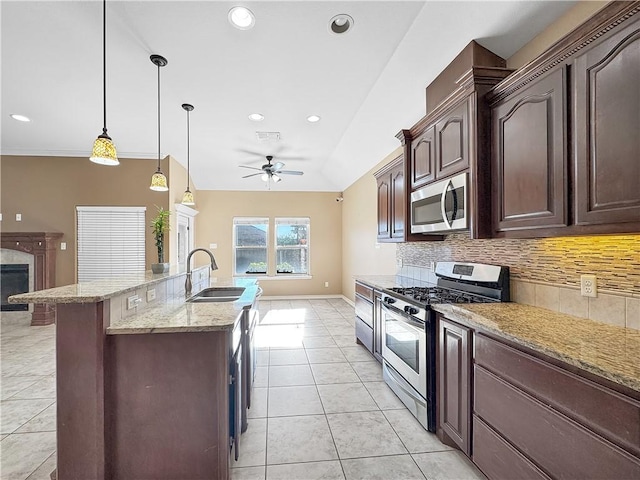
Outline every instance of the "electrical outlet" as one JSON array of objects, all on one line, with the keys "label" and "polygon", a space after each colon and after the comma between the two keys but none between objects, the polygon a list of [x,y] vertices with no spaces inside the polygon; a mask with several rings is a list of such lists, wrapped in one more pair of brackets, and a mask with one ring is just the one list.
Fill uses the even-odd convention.
[{"label": "electrical outlet", "polygon": [[580,279],[581,281],[581,295],[588,297],[597,297],[597,283],[595,275],[581,275]]},{"label": "electrical outlet", "polygon": [[61,242],[60,245],[60,249],[64,251],[65,250],[67,249],[67,243],[65,242]]},{"label": "electrical outlet", "polygon": [[138,304],[142,302],[138,295],[134,295],[127,298],[127,310],[130,310],[138,306]]},{"label": "electrical outlet", "polygon": [[150,302],[156,299],[156,293],[155,289],[149,289],[146,294],[147,302]]},{"label": "electrical outlet", "polygon": [[325,282],[325,288],[328,288],[329,286],[329,282]]},{"label": "electrical outlet", "polygon": [[435,262],[431,261],[430,260],[428,267],[429,270],[434,271],[435,269]]},{"label": "electrical outlet", "polygon": [[18,212],[15,216],[16,221],[22,221],[22,215],[19,213]]},{"label": "electrical outlet", "polygon": [[396,260],[396,265],[398,268],[402,268],[403,266],[403,261],[402,257],[398,257]]}]

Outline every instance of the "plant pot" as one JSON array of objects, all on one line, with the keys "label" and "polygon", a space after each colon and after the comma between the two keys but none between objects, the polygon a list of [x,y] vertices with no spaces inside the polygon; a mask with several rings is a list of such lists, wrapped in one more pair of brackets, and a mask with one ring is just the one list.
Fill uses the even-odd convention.
[{"label": "plant pot", "polygon": [[155,263],[150,265],[153,273],[155,274],[159,274],[168,272],[170,268],[170,264],[168,263]]}]

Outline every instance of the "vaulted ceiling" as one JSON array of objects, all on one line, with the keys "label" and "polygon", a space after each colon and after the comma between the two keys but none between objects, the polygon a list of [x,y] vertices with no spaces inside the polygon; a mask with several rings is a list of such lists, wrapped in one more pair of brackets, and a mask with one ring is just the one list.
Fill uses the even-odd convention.
[{"label": "vaulted ceiling", "polygon": [[[186,166],[186,114],[180,104],[191,103],[196,108],[191,114],[191,175],[198,189],[233,190],[264,190],[260,177],[240,178],[252,172],[238,165],[260,166],[268,154],[285,163],[285,169],[305,171],[304,176],[287,176],[271,189],[297,191],[342,191],[399,145],[395,133],[412,125],[425,114],[424,88],[473,39],[506,59],[576,2],[542,1],[455,2],[413,1],[337,1],[241,2],[255,14],[256,24],[252,30],[238,30],[227,21],[228,12],[236,3],[217,1],[109,1],[107,8],[107,59],[108,129],[122,158],[135,158],[148,163],[151,176],[157,156],[157,68],[148,60],[151,54],[165,55],[169,64],[161,70],[161,155],[171,155]],[[1,154],[88,157],[94,140],[102,128],[102,1],[2,1],[0,8],[2,65]],[[328,27],[331,17],[345,13],[354,18],[354,28],[342,35],[332,34]],[[280,132],[279,141],[258,141],[258,132]],[[15,113],[31,117],[30,123],[15,122],[8,116]],[[264,121],[254,122],[247,118],[250,113],[263,113]],[[322,117],[316,124],[305,120],[311,113]]]}]

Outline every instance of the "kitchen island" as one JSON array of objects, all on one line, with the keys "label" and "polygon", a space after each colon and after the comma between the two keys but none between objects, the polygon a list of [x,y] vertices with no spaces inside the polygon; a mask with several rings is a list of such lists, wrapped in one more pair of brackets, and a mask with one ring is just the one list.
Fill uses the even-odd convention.
[{"label": "kitchen island", "polygon": [[164,479],[187,478],[194,479],[229,478],[230,406],[230,374],[236,367],[232,355],[240,344],[242,315],[254,306],[259,289],[252,279],[241,280],[209,278],[208,269],[194,270],[194,293],[208,286],[245,286],[244,294],[236,301],[211,303],[185,302],[184,289],[185,274],[177,272],[94,282],[33,292],[12,297],[11,302],[56,304],[57,436],[57,475],[59,479],[122,479],[143,478]]}]

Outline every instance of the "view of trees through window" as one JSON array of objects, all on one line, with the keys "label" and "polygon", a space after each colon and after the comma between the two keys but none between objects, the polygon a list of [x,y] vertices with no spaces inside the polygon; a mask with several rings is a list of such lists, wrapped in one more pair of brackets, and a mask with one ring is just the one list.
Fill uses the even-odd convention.
[{"label": "view of trees through window", "polygon": [[235,257],[235,274],[240,275],[250,273],[267,273],[268,235],[268,219],[234,219]]},{"label": "view of trees through window", "polygon": [[271,254],[275,253],[275,265],[269,260],[269,218],[260,218],[238,217],[234,219],[234,275],[266,274],[274,272],[278,275],[297,274],[309,274],[309,236],[310,218],[275,218],[275,244]]},{"label": "view of trees through window", "polygon": [[281,274],[293,273],[302,274],[308,274],[308,241],[309,219],[280,219],[276,218],[276,273]]}]

